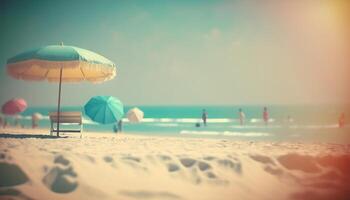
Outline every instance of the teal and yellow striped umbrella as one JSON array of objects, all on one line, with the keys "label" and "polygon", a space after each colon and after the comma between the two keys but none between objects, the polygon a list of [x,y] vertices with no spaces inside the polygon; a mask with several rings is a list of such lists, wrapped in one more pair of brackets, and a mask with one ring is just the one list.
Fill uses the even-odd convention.
[{"label": "teal and yellow striped umbrella", "polygon": [[84,107],[85,113],[92,120],[99,123],[104,124],[108,124],[115,123],[122,119],[124,115],[124,110],[122,102],[118,99],[114,97],[110,96],[96,96],[94,97],[93,97],[88,101]]},{"label": "teal and yellow striped umbrella", "polygon": [[[113,79],[116,75],[116,67],[114,63],[106,58],[94,52],[73,46],[66,46],[62,44],[60,45],[51,45],[33,49],[19,54],[7,60],[7,73],[14,78],[24,80],[32,80],[37,81],[46,80],[50,82],[59,82],[58,101],[58,106],[57,110],[58,116],[58,122],[60,121],[60,117],[61,85],[62,82],[74,82],[87,81],[97,83]],[[59,123],[57,123],[57,136],[59,136]]]},{"label": "teal and yellow striped umbrella", "polygon": [[116,76],[116,67],[114,63],[106,58],[96,53],[78,47],[61,45],[50,45],[23,52],[7,60],[7,71],[9,75],[17,79],[28,80],[47,80],[50,82],[78,82],[82,81],[97,82],[101,82],[112,79]]}]

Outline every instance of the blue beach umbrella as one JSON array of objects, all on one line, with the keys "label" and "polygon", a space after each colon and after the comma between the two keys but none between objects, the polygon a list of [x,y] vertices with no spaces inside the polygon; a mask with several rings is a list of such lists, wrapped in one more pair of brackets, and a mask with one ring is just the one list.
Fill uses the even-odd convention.
[{"label": "blue beach umbrella", "polygon": [[57,136],[59,136],[60,107],[61,97],[61,82],[73,82],[88,81],[93,83],[97,83],[113,79],[116,75],[116,67],[114,63],[106,58],[98,54],[88,50],[72,46],[67,46],[62,43],[59,45],[51,45],[33,49],[19,54],[7,60],[7,73],[12,77],[16,79],[37,81],[46,80],[50,82],[59,82],[58,97],[58,102],[57,111],[58,115],[57,132]]},{"label": "blue beach umbrella", "polygon": [[84,107],[85,113],[88,116],[94,121],[103,124],[109,124],[114,123],[122,119],[122,118],[124,114],[124,110],[122,102],[118,99],[114,97],[110,96],[97,96],[93,97],[88,101]]}]

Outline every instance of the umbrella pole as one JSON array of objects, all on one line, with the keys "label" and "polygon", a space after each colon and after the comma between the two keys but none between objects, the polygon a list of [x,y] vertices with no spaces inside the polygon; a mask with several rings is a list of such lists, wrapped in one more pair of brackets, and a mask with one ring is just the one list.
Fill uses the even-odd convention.
[{"label": "umbrella pole", "polygon": [[60,109],[61,93],[61,89],[62,77],[62,73],[63,69],[61,66],[60,70],[60,74],[59,87],[58,101],[57,116],[57,137],[59,137],[59,132],[60,116]]}]

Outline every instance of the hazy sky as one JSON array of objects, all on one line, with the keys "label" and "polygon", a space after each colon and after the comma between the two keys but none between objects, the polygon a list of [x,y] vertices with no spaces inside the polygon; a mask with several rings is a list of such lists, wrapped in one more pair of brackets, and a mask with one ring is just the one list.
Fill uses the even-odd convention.
[{"label": "hazy sky", "polygon": [[349,101],[350,71],[350,38],[349,25],[350,1],[340,0],[246,1],[115,1],[31,1],[0,1],[0,63],[2,67],[0,74],[0,104],[13,97],[22,97],[27,100],[29,105],[56,105],[58,85],[54,83],[21,81],[13,79],[6,74],[6,60],[20,52],[35,47],[61,43],[76,46],[94,51],[105,56],[117,64],[118,75],[115,79],[101,84],[81,83],[63,85],[63,105],[83,105],[93,95],[112,95],[118,97],[127,105],[159,105],[234,104],[343,103]]}]

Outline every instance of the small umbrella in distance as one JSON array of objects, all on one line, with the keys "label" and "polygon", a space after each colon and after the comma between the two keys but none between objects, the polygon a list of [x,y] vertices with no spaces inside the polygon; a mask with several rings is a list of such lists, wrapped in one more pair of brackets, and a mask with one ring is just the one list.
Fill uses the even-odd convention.
[{"label": "small umbrella in distance", "polygon": [[142,120],[144,116],[144,114],[139,108],[135,107],[135,108],[130,109],[127,114],[128,120],[131,122],[138,122],[142,121]]},{"label": "small umbrella in distance", "polygon": [[38,127],[38,121],[42,119],[43,117],[40,113],[36,112],[37,113],[33,113],[32,116],[32,128],[34,128]]},{"label": "small umbrella in distance", "polygon": [[122,102],[118,99],[114,97],[110,96],[96,96],[94,97],[93,97],[88,101],[84,107],[85,114],[92,120],[99,123],[104,124],[108,124],[115,123],[122,119],[124,115],[124,110]]},{"label": "small umbrella in distance", "polygon": [[36,112],[32,114],[32,118],[34,118],[36,120],[41,120],[43,118],[42,114],[41,114],[37,112]]},{"label": "small umbrella in distance", "polygon": [[22,112],[27,108],[27,104],[25,100],[20,98],[15,98],[6,102],[2,107],[2,113],[6,115],[16,115]]}]

